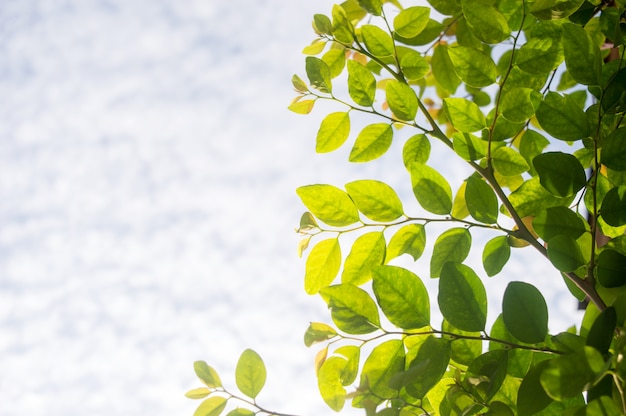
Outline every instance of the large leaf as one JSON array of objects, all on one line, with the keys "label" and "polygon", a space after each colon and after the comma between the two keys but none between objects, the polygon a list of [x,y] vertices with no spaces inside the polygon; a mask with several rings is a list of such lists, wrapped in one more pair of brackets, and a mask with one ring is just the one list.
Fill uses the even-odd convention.
[{"label": "large leaf", "polygon": [[580,216],[567,207],[562,206],[558,207],[551,207],[539,213],[533,220],[532,224],[535,231],[545,242],[558,235],[566,235],[574,239],[576,239],[582,235],[585,230],[585,224]]},{"label": "large leaf", "polygon": [[305,292],[312,295],[319,292],[319,290],[331,284],[337,275],[341,265],[341,251],[339,243],[336,238],[332,238],[320,242],[313,247],[307,259],[305,269]]},{"label": "large leaf", "polygon": [[380,307],[391,323],[402,329],[417,329],[430,325],[430,306],[428,294],[424,285],[417,275],[403,268],[392,266],[381,266],[373,269],[373,290]]},{"label": "large leaf", "polygon": [[322,56],[322,60],[328,65],[331,78],[334,78],[340,75],[343,71],[345,67],[346,63],[346,56],[345,49],[341,48],[333,48],[328,51]]},{"label": "large leaf", "polygon": [[490,57],[481,51],[470,47],[459,46],[449,49],[449,55],[458,76],[469,86],[479,88],[489,86],[495,82],[497,74],[496,65]]},{"label": "large leaf", "polygon": [[447,261],[451,261],[461,263],[467,256],[471,247],[472,238],[470,232],[465,228],[452,228],[442,233],[436,240],[430,262],[430,273],[432,278],[439,277],[443,266]]},{"label": "large leaf", "polygon": [[571,154],[560,152],[547,152],[537,155],[533,160],[533,164],[538,174],[541,185],[552,194],[558,197],[565,197],[574,195],[585,186],[587,180],[584,169],[579,161]]},{"label": "large leaf", "polygon": [[495,149],[492,153],[492,161],[494,169],[502,176],[514,176],[519,175],[525,172],[529,169],[529,166],[521,154],[509,147],[505,146]]},{"label": "large leaf", "polygon": [[433,55],[431,61],[433,75],[438,84],[448,93],[453,94],[461,83],[461,81],[456,74],[454,67],[449,55],[449,48],[443,44],[439,44],[434,47]]},{"label": "large leaf", "polygon": [[415,163],[410,166],[411,179],[414,194],[421,207],[432,213],[444,215],[450,213],[452,206],[452,191],[450,186],[446,179],[436,170],[427,165]]},{"label": "large leaf", "polygon": [[498,201],[494,191],[484,180],[474,176],[470,176],[467,181],[465,192],[465,198],[468,210],[470,214],[476,221],[488,224],[493,224],[497,222],[498,214]]},{"label": "large leaf", "polygon": [[403,254],[408,254],[412,256],[414,260],[420,258],[424,250],[426,242],[426,234],[424,226],[421,224],[408,224],[398,230],[392,237],[387,247],[385,263]]},{"label": "large leaf", "polygon": [[372,55],[380,58],[390,56],[394,54],[394,47],[392,38],[388,33],[379,27],[374,25],[363,25],[361,28],[361,33],[365,46]]},{"label": "large leaf", "polygon": [[554,206],[567,206],[572,201],[573,197],[560,198],[555,196],[550,193],[541,185],[538,176],[525,181],[525,182],[509,196],[509,200],[518,213],[522,218],[528,216],[535,216],[539,214],[547,208]]},{"label": "large leaf", "polygon": [[545,301],[538,289],[528,283],[520,282],[510,282],[507,287],[503,297],[502,314],[504,323],[511,334],[516,338],[523,342],[530,343],[539,343],[544,341],[548,330],[548,309]]},{"label": "large leaf", "polygon": [[486,127],[486,123],[484,115],[478,106],[478,105],[464,98],[444,98],[444,108],[453,127],[462,132],[469,133],[481,130]]},{"label": "large leaf", "polygon": [[462,264],[450,262],[446,262],[442,268],[439,284],[438,303],[442,314],[447,321],[454,326],[465,331],[483,331],[485,328],[487,309],[487,301],[485,289],[480,279],[470,267]]},{"label": "large leaf", "polygon": [[350,96],[355,103],[362,106],[369,107],[374,103],[376,87],[376,81],[374,76],[371,71],[361,64],[353,60],[349,60],[347,64],[348,74],[348,91]]},{"label": "large leaf", "polygon": [[604,366],[604,360],[599,352],[595,348],[585,345],[584,350],[562,355],[549,361],[548,364],[540,376],[540,381],[547,394],[553,399],[559,401],[580,395],[588,384],[595,379],[596,375]]},{"label": "large leaf", "polygon": [[348,284],[338,284],[340,285],[329,286],[321,289],[320,294],[331,310],[331,314],[333,321],[339,329],[349,334],[364,334],[373,332],[380,327],[380,323],[378,309],[375,303],[368,293],[358,287]]},{"label": "large leaf", "polygon": [[415,119],[418,107],[418,99],[414,90],[407,84],[395,80],[391,80],[386,83],[385,89],[387,102],[391,111],[397,119],[405,121],[411,121]]},{"label": "large leaf", "polygon": [[319,184],[299,187],[296,191],[304,204],[318,219],[329,225],[338,227],[350,225],[359,221],[359,215],[356,207],[347,193],[331,185]]},{"label": "large leaf", "polygon": [[[548,396],[541,384],[540,379],[541,374],[549,366],[549,361],[542,361],[533,366],[523,379],[518,392],[517,403],[518,412],[520,416],[530,416],[535,414],[546,408],[553,402],[552,397]],[[556,415],[555,413],[550,413]]]},{"label": "large leaf", "polygon": [[413,397],[421,399],[435,386],[444,375],[448,365],[450,357],[450,344],[448,340],[428,336],[420,346],[416,356],[411,362],[408,368],[402,375],[402,385],[406,387],[407,393]]},{"label": "large leaf", "polygon": [[324,401],[329,407],[335,411],[339,411],[344,407],[346,396],[346,391],[341,380],[341,375],[347,365],[348,361],[340,357],[334,356],[324,361],[317,374],[319,391]]},{"label": "large leaf", "polygon": [[382,182],[374,180],[358,180],[345,185],[347,191],[359,211],[372,220],[380,222],[387,222],[392,221],[404,215],[402,203],[394,190],[388,185]]},{"label": "large leaf", "polygon": [[390,124],[382,123],[375,123],[367,126],[360,132],[350,153],[349,158],[350,162],[368,162],[382,156],[389,148],[392,142],[393,136],[393,130]]},{"label": "large leaf", "polygon": [[508,244],[506,236],[497,236],[486,243],[482,256],[483,266],[488,276],[493,276],[499,273],[508,261],[510,256],[510,245]]},{"label": "large leaf", "polygon": [[602,60],[600,48],[596,45],[591,37],[585,29],[578,25],[567,23],[562,26],[562,38],[565,60],[568,72],[571,77],[578,82],[585,85],[599,85],[600,83]]},{"label": "large leaf", "polygon": [[596,263],[597,265],[596,272],[596,276],[599,283],[603,286],[609,288],[616,287],[620,287],[626,284],[626,256],[618,251],[608,248],[606,248],[599,253]]},{"label": "large leaf", "polygon": [[350,130],[350,122],[349,113],[345,112],[335,112],[326,116],[322,122],[317,135],[316,144],[316,151],[319,153],[324,153],[331,152],[339,148],[348,138]]},{"label": "large leaf", "polygon": [[405,362],[405,352],[402,340],[389,340],[375,347],[365,361],[361,374],[360,384],[363,391],[369,391],[381,398],[389,397],[390,398],[398,393],[394,389],[390,387],[390,380],[396,374],[404,370]]},{"label": "large leaf", "polygon": [[325,93],[330,93],[332,90],[332,86],[330,69],[324,61],[315,57],[310,56],[306,58],[306,71],[310,84],[315,88]]},{"label": "large leaf", "polygon": [[370,232],[359,237],[353,244],[350,252],[346,259],[342,275],[342,283],[348,283],[359,286],[372,279],[371,271],[374,267],[382,265],[385,258],[385,239],[382,232]]},{"label": "large leaf", "polygon": [[563,19],[569,16],[573,13],[583,4],[584,0],[536,0],[529,10],[535,16],[541,19],[550,20]]},{"label": "large leaf", "polygon": [[241,355],[236,367],[236,382],[237,386],[242,393],[251,398],[255,399],[262,389],[265,383],[266,377],[266,369],[262,359],[256,352],[250,349],[246,349]]},{"label": "large leaf", "polygon": [[554,266],[559,270],[563,272],[572,272],[582,266],[586,263],[581,250],[579,243],[571,237],[564,235],[557,235],[548,241],[547,253],[548,257]]},{"label": "large leaf", "polygon": [[477,38],[484,42],[493,44],[501,42],[509,37],[510,31],[506,18],[494,7],[479,1],[471,0],[462,0],[463,13],[471,30]]},{"label": "large leaf", "polygon": [[555,138],[569,141],[578,140],[589,136],[590,128],[587,116],[571,97],[567,95],[563,96],[554,92],[549,92],[539,105],[536,111],[536,116],[539,123],[544,130]]},{"label": "large leaf", "polygon": [[608,191],[603,200],[601,205],[600,214],[603,220],[608,224],[615,227],[618,227],[626,224],[626,186],[618,186],[620,187],[615,187]]},{"label": "large leaf", "polygon": [[413,38],[417,36],[425,29],[428,22],[429,22],[430,8],[426,7],[415,6],[401,10],[399,14],[394,19],[394,31],[403,38]]}]

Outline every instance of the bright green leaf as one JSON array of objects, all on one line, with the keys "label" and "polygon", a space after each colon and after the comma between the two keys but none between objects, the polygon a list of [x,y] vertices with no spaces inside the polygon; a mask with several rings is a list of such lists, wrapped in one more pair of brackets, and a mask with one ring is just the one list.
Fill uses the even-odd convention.
[{"label": "bright green leaf", "polygon": [[393,339],[382,343],[375,347],[366,360],[362,369],[360,381],[361,388],[366,391],[371,390],[371,392],[380,397],[390,397],[398,393],[389,386],[391,377],[404,370],[405,364],[405,353],[404,346],[401,340]]},{"label": "bright green leaf", "polygon": [[423,134],[417,134],[407,140],[403,148],[403,154],[402,152],[404,166],[409,169],[411,164],[415,163],[424,164],[426,163],[429,157],[431,148],[430,142],[427,136]]},{"label": "bright green leaf", "polygon": [[566,398],[574,397],[582,393],[588,383],[595,379],[596,372],[604,366],[604,361],[600,353],[592,347],[586,346],[583,351],[561,355],[549,361],[548,364],[540,376],[540,381],[547,394],[555,400],[561,401]]},{"label": "bright green leaf", "polygon": [[422,79],[430,70],[430,66],[427,60],[419,53],[411,49],[410,49],[405,52],[400,60],[400,66],[405,77],[409,80],[414,81]]},{"label": "bright green leaf", "polygon": [[[448,321],[444,319],[442,325],[442,331],[460,336],[453,338],[450,344],[451,359],[460,364],[464,365],[468,365],[477,357],[482,354],[482,347],[481,332],[475,332],[463,331],[451,325]],[[473,339],[468,338],[473,336]]]},{"label": "bright green leaf", "polygon": [[218,374],[212,367],[208,366],[206,362],[202,361],[195,361],[194,364],[194,370],[196,374],[203,384],[210,388],[214,388],[221,387],[222,383]]},{"label": "bright green leaf", "polygon": [[316,152],[321,153],[331,152],[339,148],[348,138],[350,130],[350,120],[348,112],[335,112],[327,115],[322,122],[319,130],[317,134],[316,145]]},{"label": "bright green leaf", "polygon": [[358,0],[359,5],[368,12],[376,16],[380,16],[382,12],[382,5],[383,1],[381,0]]},{"label": "bright green leaf", "polygon": [[430,262],[430,270],[431,278],[439,277],[443,266],[448,261],[460,263],[468,256],[472,240],[470,232],[465,228],[452,228],[443,232],[436,240]]},{"label": "bright green leaf", "polygon": [[426,242],[426,235],[424,227],[422,224],[408,224],[401,228],[392,236],[387,249],[385,263],[405,253],[411,255],[415,261],[421,256],[424,250]]},{"label": "bright green leaf", "polygon": [[325,403],[332,409],[337,412],[341,410],[345,403],[346,395],[346,391],[341,381],[341,375],[347,363],[347,360],[335,356],[327,359],[321,366],[317,374],[318,380],[318,387],[321,395]]},{"label": "bright green leaf", "polygon": [[296,192],[306,207],[320,220],[328,225],[340,227],[350,225],[359,221],[359,215],[356,207],[347,193],[331,185],[318,184],[320,185],[309,185],[298,188]]},{"label": "bright green leaf", "polygon": [[227,402],[226,398],[219,396],[214,396],[208,398],[201,403],[195,411],[193,416],[219,416],[226,406]]},{"label": "bright green leaf", "polygon": [[519,68],[528,73],[533,74],[545,74],[549,73],[559,66],[563,59],[563,51],[560,44],[560,40],[546,36],[541,37],[532,38],[519,49],[515,62]]},{"label": "bright green leaf", "polygon": [[497,236],[486,243],[483,251],[482,258],[483,266],[488,276],[493,276],[499,273],[508,261],[510,256],[510,247],[507,241],[507,236]]},{"label": "bright green leaf", "polygon": [[492,224],[496,223],[498,216],[498,201],[494,191],[484,180],[474,176],[470,176],[467,181],[467,184],[465,192],[465,198],[468,210],[470,214],[476,221],[488,224]]},{"label": "bright green leaf", "polygon": [[288,107],[289,110],[297,114],[309,114],[312,110],[314,106],[316,100],[298,100],[291,103]]},{"label": "bright green leaf", "polygon": [[315,88],[324,93],[330,93],[332,90],[332,85],[330,73],[330,69],[326,63],[319,58],[308,56],[306,59],[306,71],[310,84]]},{"label": "bright green leaf", "polygon": [[330,73],[331,78],[334,78],[338,76],[342,73],[346,63],[346,56],[345,49],[341,48],[335,48],[331,49],[322,56],[322,60],[328,65]]},{"label": "bright green leaf", "polygon": [[500,103],[500,110],[503,117],[513,122],[525,122],[534,115],[542,97],[540,93],[530,88],[516,87],[508,90],[504,93],[502,95]]},{"label": "bright green leaf", "polygon": [[484,141],[478,137],[468,133],[455,132],[452,136],[454,150],[462,159],[469,161],[475,161],[483,158],[486,154],[486,146]]},{"label": "bright green leaf", "polygon": [[203,388],[198,388],[192,389],[188,391],[185,393],[185,397],[192,399],[201,399],[207,397],[211,392],[212,391],[205,387],[201,387]]},{"label": "bright green leaf", "polygon": [[380,325],[378,310],[376,304],[366,291],[355,286],[348,284],[338,284],[340,285],[329,286],[321,289],[320,294],[331,310],[331,317],[339,329],[349,334],[366,334],[375,331]]},{"label": "bright green leaf", "polygon": [[349,156],[350,162],[368,162],[382,156],[389,148],[392,142],[393,136],[393,130],[390,124],[382,123],[377,123],[366,126],[359,134],[356,139],[353,147]]},{"label": "bright green leaf", "polygon": [[454,67],[449,55],[449,48],[443,44],[439,44],[434,47],[433,55],[431,61],[433,75],[438,84],[449,94],[453,94],[457,89],[461,82],[461,81],[456,74]]},{"label": "bright green leaf", "polygon": [[373,221],[382,222],[390,222],[404,215],[402,203],[395,191],[388,185],[382,182],[374,180],[358,180],[345,185],[349,195],[354,202],[358,210]]},{"label": "bright green leaf", "polygon": [[586,30],[580,26],[571,23],[567,23],[562,26],[562,38],[565,60],[568,72],[571,77],[578,82],[585,85],[599,85],[600,83],[602,60],[600,49],[594,42]]},{"label": "bright green leaf", "polygon": [[355,103],[362,106],[369,107],[374,103],[376,87],[376,80],[371,71],[357,61],[349,60],[347,64],[348,74],[348,91],[350,96]]},{"label": "bright green leaf", "polygon": [[305,289],[306,293],[312,295],[318,293],[324,287],[330,285],[337,275],[341,264],[341,251],[339,241],[335,238],[320,241],[313,248],[306,261],[305,274]]},{"label": "bright green leaf", "polygon": [[449,55],[458,76],[462,80],[469,86],[479,88],[488,86],[495,83],[497,74],[496,65],[490,57],[481,51],[470,47],[459,46],[457,47],[449,48]]},{"label": "bright green leaf", "polygon": [[255,399],[262,389],[265,383],[266,377],[266,369],[262,359],[256,352],[250,349],[246,349],[241,355],[236,367],[236,382],[237,386],[242,393],[251,398]]},{"label": "bright green leaf", "polygon": [[414,195],[421,206],[426,210],[432,213],[444,215],[450,213],[452,206],[452,193],[450,185],[444,177],[436,170],[426,165],[414,163],[410,167],[411,178]]},{"label": "bright green leaf", "polygon": [[533,177],[525,182],[517,189],[509,195],[509,200],[518,213],[522,218],[528,216],[535,216],[539,214],[548,207],[557,206],[567,206],[572,201],[573,197],[559,198],[548,192],[541,184],[538,177]]},{"label": "bright green leaf", "polygon": [[342,275],[342,283],[348,283],[359,286],[372,279],[371,271],[375,267],[383,264],[385,257],[385,248],[386,246],[383,232],[370,232],[359,237],[353,244],[350,252],[346,259]]},{"label": "bright green leaf", "polygon": [[558,197],[567,197],[575,194],[584,187],[587,181],[585,172],[580,162],[573,155],[561,152],[548,152],[536,156],[533,160],[534,167],[538,173],[540,182],[543,187],[552,194]]},{"label": "bright green leaf", "polygon": [[418,100],[415,91],[407,84],[395,80],[391,80],[386,83],[385,89],[387,102],[394,116],[400,120],[407,121],[411,121],[415,119],[418,107]]},{"label": "bright green leaf", "polygon": [[442,314],[452,325],[462,330],[469,331],[482,331],[485,329],[487,309],[487,301],[485,289],[480,279],[472,269],[465,265],[448,261],[443,265],[439,282],[438,303]]},{"label": "bright green leaf", "polygon": [[494,169],[503,176],[515,176],[526,172],[529,168],[529,166],[521,154],[510,147],[504,146],[493,150],[492,155],[492,161]]},{"label": "bright green leaf", "polygon": [[315,343],[322,342],[332,338],[336,336],[337,332],[331,327],[323,323],[312,322],[307,329],[304,336],[304,342],[307,347],[309,347]]},{"label": "bright green leaf", "polygon": [[420,346],[416,356],[409,365],[402,378],[402,383],[406,388],[407,393],[413,397],[421,399],[434,387],[444,375],[450,359],[450,342],[445,339],[428,336]]},{"label": "bright green leaf", "polygon": [[478,105],[464,98],[444,98],[444,108],[453,127],[462,132],[469,133],[481,130],[486,127],[486,121],[484,115],[478,106]]},{"label": "bright green leaf", "polygon": [[563,272],[572,272],[586,263],[581,251],[580,247],[576,240],[566,235],[557,235],[548,241],[547,253],[548,257],[554,266],[559,270]]},{"label": "bright green leaf", "polygon": [[394,54],[394,45],[391,36],[385,31],[379,27],[374,25],[363,25],[361,28],[361,33],[365,46],[370,53],[376,57],[380,58],[390,56]]},{"label": "bright green leaf", "polygon": [[545,242],[558,235],[566,235],[574,239],[579,237],[585,232],[585,224],[582,218],[568,207],[561,206],[559,207],[551,207],[539,213],[533,220],[532,224],[535,231]]},{"label": "bright green leaf", "polygon": [[582,139],[589,136],[590,128],[587,116],[579,106],[567,95],[563,96],[554,92],[549,92],[544,99],[539,105],[536,111],[536,116],[539,123],[545,131],[557,139],[570,141]]},{"label": "bright green leaf", "polygon": [[313,18],[313,26],[317,33],[332,35],[332,23],[329,17],[325,15],[321,14],[315,14]]},{"label": "bright green leaf", "polygon": [[546,303],[540,291],[532,285],[522,282],[510,282],[507,287],[504,294],[502,308],[502,315],[504,323],[509,332],[516,338],[523,342],[530,343],[539,343],[544,341],[548,331],[548,311]]},{"label": "bright green leaf", "polygon": [[394,29],[397,34],[405,38],[413,38],[420,34],[424,29],[429,21],[430,9],[427,7],[414,6],[416,7],[410,7],[403,10],[394,18]]},{"label": "bright green leaf", "polygon": [[354,29],[345,11],[342,7],[338,5],[334,5],[332,9],[332,34],[335,39],[340,42],[344,44],[349,45],[354,41]]},{"label": "bright green leaf", "polygon": [[462,0],[463,13],[470,29],[478,39],[486,43],[494,44],[499,43],[508,38],[510,34],[510,30],[506,18],[494,7],[475,0]]},{"label": "bright green leaf", "polygon": [[526,375],[532,363],[534,353],[529,350],[518,348],[511,348],[506,344],[495,340],[498,340],[515,344],[519,344],[519,340],[514,337],[507,328],[504,321],[501,313],[496,319],[491,328],[490,336],[493,340],[489,341],[489,350],[495,350],[502,349],[508,351],[507,370],[507,374],[513,377],[522,378]]}]

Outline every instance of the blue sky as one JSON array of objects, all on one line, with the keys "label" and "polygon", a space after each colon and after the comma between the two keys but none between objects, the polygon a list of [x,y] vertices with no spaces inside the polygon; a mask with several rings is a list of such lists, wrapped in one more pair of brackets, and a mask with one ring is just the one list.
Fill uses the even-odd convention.
[{"label": "blue sky", "polygon": [[[315,351],[304,348],[301,337],[309,321],[328,319],[322,302],[303,293],[303,261],[296,256],[297,235],[293,231],[303,210],[293,190],[298,186],[321,181],[340,185],[356,178],[373,177],[395,184],[406,178],[390,158],[380,166],[349,166],[345,152],[321,157],[314,154],[314,135],[325,109],[305,118],[285,110],[294,94],[289,83],[292,73],[303,73],[302,47],[314,38],[310,25],[312,13],[329,11],[333,1],[282,0],[250,1],[238,0],[112,0],[6,1],[0,5],[0,306],[0,412],[3,416],[34,415],[191,415],[197,403],[182,397],[186,390],[198,385],[192,371],[193,360],[204,359],[217,368],[226,383],[231,383],[237,356],[247,347],[256,349],[268,365],[268,384],[259,401],[278,410],[313,414],[325,409],[317,393],[312,364]],[[515,277],[534,279],[544,271],[545,263],[516,258],[508,267]],[[563,296],[560,283],[544,283],[548,299],[571,315],[574,305]],[[556,317],[555,327],[565,327],[567,319]],[[491,302],[498,303],[497,290]]]}]

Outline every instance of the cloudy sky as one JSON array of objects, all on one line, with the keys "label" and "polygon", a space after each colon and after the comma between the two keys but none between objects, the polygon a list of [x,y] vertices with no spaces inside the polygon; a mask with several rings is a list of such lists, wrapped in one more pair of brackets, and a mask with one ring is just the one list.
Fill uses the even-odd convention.
[{"label": "cloudy sky", "polygon": [[[303,261],[296,256],[297,235],[293,232],[303,209],[293,191],[299,185],[320,182],[340,184],[362,177],[374,177],[396,184],[405,174],[388,160],[381,166],[348,166],[346,152],[323,156],[313,154],[315,132],[324,110],[307,117],[290,114],[285,108],[294,95],[289,82],[292,73],[303,73],[302,47],[314,38],[310,25],[312,13],[330,11],[331,0],[187,0],[3,0],[0,7],[0,412],[3,416],[42,415],[191,415],[197,403],[183,397],[185,391],[198,385],[192,370],[193,360],[206,359],[230,385],[239,353],[250,346],[267,360],[268,384],[259,401],[278,410],[311,414],[326,411],[317,392],[311,363],[316,350],[305,349],[301,338],[309,320],[327,320],[322,302],[303,293]],[[517,258],[506,267],[513,274],[536,280],[546,267],[541,260],[530,265]],[[546,283],[547,296],[571,315],[574,305],[563,299],[560,283]],[[552,323],[560,329],[568,324],[557,316]]]}]

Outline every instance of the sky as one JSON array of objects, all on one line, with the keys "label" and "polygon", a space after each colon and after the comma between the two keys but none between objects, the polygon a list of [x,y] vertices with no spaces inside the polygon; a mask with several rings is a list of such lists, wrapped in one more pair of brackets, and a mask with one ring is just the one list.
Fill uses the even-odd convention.
[{"label": "sky", "polygon": [[[324,156],[314,154],[314,136],[321,119],[329,110],[322,108],[306,117],[285,110],[294,95],[290,82],[293,73],[304,74],[302,48],[314,38],[310,23],[313,13],[329,13],[333,1],[281,0],[127,0],[3,0],[0,5],[0,318],[0,415],[191,415],[198,403],[183,397],[186,390],[199,386],[192,367],[194,360],[204,360],[217,369],[226,384],[232,386],[237,356],[248,347],[260,353],[268,367],[268,381],[258,401],[273,410],[303,414],[330,413],[317,393],[313,365],[316,348],[307,349],[301,340],[309,321],[330,321],[322,301],[303,292],[304,261],[295,254],[298,237],[294,230],[304,209],[294,192],[297,186],[313,183],[341,184],[360,178],[378,179],[406,188],[406,174],[392,156],[372,165],[348,165],[347,150]],[[528,262],[523,256],[515,256],[506,267],[511,277],[536,282],[561,313],[552,317],[552,328],[567,328],[575,308],[558,279],[543,279],[547,264],[542,260]],[[497,282],[489,301],[497,305],[506,281]],[[459,184],[467,170],[451,168]],[[426,277],[427,261],[415,271]],[[433,160],[434,165],[447,166],[446,158]],[[469,260],[480,265],[480,253]],[[393,143],[397,154],[402,143]]]}]

